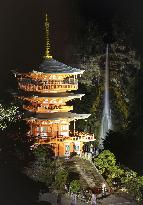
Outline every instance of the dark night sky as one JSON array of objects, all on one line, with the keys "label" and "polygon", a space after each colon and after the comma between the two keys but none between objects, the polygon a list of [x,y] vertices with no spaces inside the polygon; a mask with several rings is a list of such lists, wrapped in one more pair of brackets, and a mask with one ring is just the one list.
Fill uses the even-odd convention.
[{"label": "dark night sky", "polygon": [[67,45],[72,42],[72,35],[78,33],[79,24],[85,26],[89,19],[94,19],[100,23],[108,30],[114,15],[119,14],[122,19],[128,17],[129,21],[134,24],[135,34],[135,41],[138,48],[143,52],[142,46],[143,30],[143,15],[141,1],[117,0],[78,0],[27,0],[23,1],[13,0],[7,0],[0,3],[0,25],[1,29],[0,36],[0,76],[1,88],[5,86],[5,84],[9,84],[8,77],[8,71],[12,69],[19,68],[23,69],[34,66],[39,64],[42,58],[44,40],[43,42],[44,34],[44,26],[43,24],[46,11],[48,14],[51,25],[51,35],[52,53],[55,58],[64,61],[67,52],[69,52]]}]

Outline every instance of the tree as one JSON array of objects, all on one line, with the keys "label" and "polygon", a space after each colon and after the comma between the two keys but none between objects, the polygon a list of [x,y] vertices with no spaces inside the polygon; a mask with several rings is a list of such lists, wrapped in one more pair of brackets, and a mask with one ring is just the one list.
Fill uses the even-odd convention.
[{"label": "tree", "polygon": [[33,150],[35,156],[37,160],[43,160],[52,159],[54,156],[54,152],[52,146],[47,144],[48,145],[37,145],[39,146],[35,148],[34,151]]},{"label": "tree", "polygon": [[[127,130],[120,130],[119,132],[111,131],[111,130],[107,133],[106,138],[104,141],[104,149],[109,150],[110,150],[110,152],[114,153],[115,157],[116,157],[117,161],[121,161],[119,162],[124,164],[127,163],[127,154],[130,150],[132,142],[131,141],[129,133],[128,134]],[[122,153],[121,151],[122,149]]]},{"label": "tree", "polygon": [[7,107],[5,108],[1,103],[0,105],[0,130],[3,130],[7,128],[11,123],[16,122],[16,121],[18,118],[19,110],[17,106],[13,104],[11,104],[7,109]]},{"label": "tree", "polygon": [[34,140],[33,138],[28,136],[27,133],[29,128],[28,127],[26,123],[22,120],[17,120],[17,121],[10,124],[5,129],[0,131],[0,146],[1,154],[0,156],[1,166],[9,166],[14,167],[20,169],[27,165],[32,159],[33,161],[33,154],[31,148],[34,142]]},{"label": "tree", "polygon": [[17,168],[21,168],[23,167],[33,159],[33,154],[31,150],[31,146],[32,146],[34,142],[33,138],[28,136],[27,134],[29,130],[29,127],[23,119],[22,121],[22,108],[18,107],[17,104],[11,103],[7,105],[4,105],[0,104],[0,148],[1,154],[0,156],[1,166],[9,166]]},{"label": "tree", "polygon": [[46,186],[51,187],[54,182],[56,171],[56,164],[54,160],[53,161],[54,152],[51,146],[52,145],[38,145],[38,147],[34,148],[33,152],[35,160],[25,169],[27,175],[34,180],[34,181],[44,183]]},{"label": "tree", "polygon": [[114,154],[112,153],[108,150],[104,150],[103,152],[99,154],[97,158],[95,160],[95,164],[99,170],[99,171],[105,178],[110,185],[113,186],[113,182],[115,182],[115,180],[118,184],[118,188],[125,188],[129,194],[130,196],[139,201],[143,200],[142,199],[143,181],[143,177],[138,175],[135,171],[122,167],[116,164],[116,160]]},{"label": "tree", "polygon": [[79,180],[73,180],[73,182],[72,180],[70,184],[71,198],[71,202],[72,204],[76,204],[77,193],[81,190],[79,189],[81,189]]},{"label": "tree", "polygon": [[117,165],[116,164],[116,159],[113,153],[112,153],[108,150],[104,150],[103,152],[99,154],[97,158],[95,160],[95,164],[99,171],[110,184],[111,185],[114,179],[115,180],[120,179],[124,172],[124,170]]},{"label": "tree", "polygon": [[137,200],[137,201],[141,201],[143,196],[142,194],[143,186],[143,176],[140,176],[135,172],[131,170],[126,170],[121,180],[122,184],[122,186],[126,188],[128,191],[130,195],[131,196]]},{"label": "tree", "polygon": [[[94,133],[97,137],[97,141],[100,134],[100,127],[102,115],[103,105],[104,88],[105,52],[107,42],[109,45],[109,56],[110,78],[110,100],[112,112],[112,117],[114,124],[114,130],[120,133],[120,130],[128,127],[129,120],[129,116],[131,111],[132,103],[134,100],[134,96],[133,91],[135,84],[135,79],[140,68],[140,60],[135,48],[133,47],[132,40],[133,31],[131,23],[125,18],[124,20],[119,14],[113,17],[111,33],[103,27],[98,28],[97,22],[90,20],[87,24],[86,28],[81,29],[82,35],[84,32],[84,35],[80,36],[79,42],[81,42],[77,44],[77,56],[74,52],[74,59],[71,60],[78,63],[75,65],[85,70],[85,71],[79,80],[80,84],[79,91],[86,94],[78,104],[77,104],[75,100],[75,110],[91,114],[86,124],[81,122],[77,122],[77,127],[80,131],[83,126],[89,131]],[[87,106],[83,105],[87,104]]]},{"label": "tree", "polygon": [[49,187],[52,186],[52,185],[54,182],[56,171],[56,166],[55,162],[50,160],[51,159],[46,159],[48,160],[37,160],[32,163],[31,164],[30,166],[25,169],[25,173],[31,178],[35,181],[38,182],[40,182],[44,184]]},{"label": "tree", "polygon": [[23,173],[24,167],[28,165],[33,159],[33,154],[31,149],[31,145],[33,145],[33,139],[28,136],[27,133],[29,128],[25,121],[22,120],[20,115],[19,108],[14,105],[7,107],[0,105],[0,170],[1,182],[0,190],[3,195],[1,199],[2,203],[7,204],[7,195],[12,204],[25,204],[25,200],[29,204],[34,204],[37,199],[39,188],[37,184],[31,180]]},{"label": "tree", "polygon": [[71,180],[70,187],[70,191],[73,193],[78,194],[76,193],[80,192],[81,186],[80,185],[80,181],[78,180],[73,180],[72,182]]},{"label": "tree", "polygon": [[63,170],[58,170],[58,171],[55,176],[55,183],[54,184],[56,189],[60,191],[61,193],[64,192],[66,183],[67,183],[68,176],[68,172],[66,170],[62,169]]},{"label": "tree", "polygon": [[105,151],[101,152],[95,160],[95,163],[99,170],[101,174],[103,174],[107,171],[113,168],[116,164],[116,159],[113,153],[112,153],[108,150],[103,150]]}]

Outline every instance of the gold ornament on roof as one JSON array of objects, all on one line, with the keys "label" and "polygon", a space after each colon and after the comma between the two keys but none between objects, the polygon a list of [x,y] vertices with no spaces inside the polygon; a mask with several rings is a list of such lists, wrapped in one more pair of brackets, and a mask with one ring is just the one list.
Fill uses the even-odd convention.
[{"label": "gold ornament on roof", "polygon": [[49,33],[49,24],[47,14],[46,15],[45,23],[46,37],[46,46],[44,58],[48,59],[46,58],[52,58],[52,55],[50,55],[50,46]]}]

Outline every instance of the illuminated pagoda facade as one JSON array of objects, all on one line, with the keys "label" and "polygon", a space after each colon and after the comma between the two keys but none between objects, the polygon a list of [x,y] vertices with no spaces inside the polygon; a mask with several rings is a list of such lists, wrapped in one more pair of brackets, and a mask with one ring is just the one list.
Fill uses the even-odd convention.
[{"label": "illuminated pagoda facade", "polygon": [[73,106],[67,106],[67,102],[73,99],[77,98],[81,99],[84,94],[75,94],[70,91],[78,90],[78,81],[77,77],[85,71],[75,68],[73,68],[55,60],[53,58],[50,54],[49,31],[49,26],[46,15],[46,34],[47,42],[45,55],[42,63],[37,70],[33,70],[32,72],[28,72],[22,73],[14,72],[17,78],[20,91],[17,97],[23,101],[23,107],[26,111],[25,114],[25,118],[30,127],[29,135],[36,137],[36,144],[48,144],[52,145],[54,151],[56,156],[68,156],[72,152],[77,152],[78,155],[82,156],[82,148],[84,143],[91,141],[95,141],[94,135],[91,135],[83,133],[79,133],[75,131],[75,125],[71,135],[69,127],[71,121],[74,121],[74,126],[76,120],[80,119],[84,119],[88,118],[91,114],[77,114],[69,111],[73,111]]}]

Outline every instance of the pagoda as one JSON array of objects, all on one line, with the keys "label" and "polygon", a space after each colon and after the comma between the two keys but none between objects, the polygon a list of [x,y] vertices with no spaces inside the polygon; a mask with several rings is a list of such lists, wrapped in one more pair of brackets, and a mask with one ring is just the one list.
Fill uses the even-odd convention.
[{"label": "pagoda", "polygon": [[[45,24],[46,32],[46,49],[44,59],[39,68],[34,70],[31,72],[27,72],[21,73],[14,71],[15,76],[18,80],[19,92],[17,97],[21,99],[23,103],[23,107],[25,111],[25,119],[30,126],[29,136],[34,136],[36,140],[36,144],[50,144],[56,156],[69,156],[71,152],[75,152],[81,157],[83,149],[83,144],[90,141],[95,141],[94,135],[82,133],[78,133],[75,129],[75,121],[79,119],[84,119],[88,118],[91,114],[77,114],[69,111],[73,111],[73,106],[69,106],[65,103],[76,98],[82,99],[81,98],[85,94],[75,94],[70,91],[78,90],[78,75],[83,74],[84,70],[82,70],[68,66],[60,62],[55,60],[50,54],[49,31],[49,25],[46,14],[46,20]],[[74,121],[74,127],[73,132],[69,130],[70,121]]]}]

